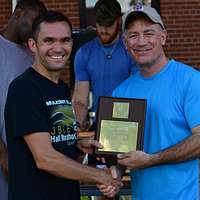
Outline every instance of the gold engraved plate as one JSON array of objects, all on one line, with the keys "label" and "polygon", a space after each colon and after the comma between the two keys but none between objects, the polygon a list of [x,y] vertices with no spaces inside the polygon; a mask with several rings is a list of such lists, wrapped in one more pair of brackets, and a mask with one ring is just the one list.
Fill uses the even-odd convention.
[{"label": "gold engraved plate", "polygon": [[119,121],[107,120],[102,120],[101,123],[100,136],[99,140],[103,147],[100,151],[117,152],[128,152],[134,150],[136,150],[137,144],[138,126],[138,122]]},{"label": "gold engraved plate", "polygon": [[128,119],[129,113],[129,103],[123,102],[113,102],[113,112],[112,117],[115,118]]}]

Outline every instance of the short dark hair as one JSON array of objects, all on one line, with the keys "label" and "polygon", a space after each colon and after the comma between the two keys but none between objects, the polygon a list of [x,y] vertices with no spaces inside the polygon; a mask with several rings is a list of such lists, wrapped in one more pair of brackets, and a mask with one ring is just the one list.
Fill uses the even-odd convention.
[{"label": "short dark hair", "polygon": [[57,22],[61,22],[66,21],[69,26],[71,30],[72,33],[72,25],[70,21],[66,16],[61,13],[57,11],[49,10],[51,11],[47,11],[37,17],[34,21],[32,25],[32,37],[36,42],[37,40],[38,34],[40,30],[40,24],[44,22],[51,23]]},{"label": "short dark hair", "polygon": [[121,7],[118,1],[116,0],[98,0],[94,7],[95,11],[96,19],[97,24],[104,26],[109,26],[113,25],[114,21],[122,15],[121,11]]},{"label": "short dark hair", "polygon": [[24,10],[29,9],[30,11],[30,9],[38,12],[39,13],[45,12],[47,10],[44,4],[39,0],[19,0],[15,8],[15,10],[20,9]]}]

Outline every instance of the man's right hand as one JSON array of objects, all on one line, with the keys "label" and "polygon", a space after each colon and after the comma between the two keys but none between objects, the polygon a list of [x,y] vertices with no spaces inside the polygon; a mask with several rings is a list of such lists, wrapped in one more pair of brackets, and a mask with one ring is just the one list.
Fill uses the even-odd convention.
[{"label": "man's right hand", "polygon": [[6,179],[8,178],[8,159],[7,148],[5,144],[1,138],[0,139],[0,166],[3,173]]},{"label": "man's right hand", "polygon": [[113,198],[119,191],[121,186],[123,185],[121,179],[121,175],[119,175],[119,174],[116,167],[114,166],[113,166],[109,169],[104,169],[111,174],[113,180],[111,184],[109,185],[101,185],[97,184],[97,186],[102,193],[107,197],[109,198]]}]

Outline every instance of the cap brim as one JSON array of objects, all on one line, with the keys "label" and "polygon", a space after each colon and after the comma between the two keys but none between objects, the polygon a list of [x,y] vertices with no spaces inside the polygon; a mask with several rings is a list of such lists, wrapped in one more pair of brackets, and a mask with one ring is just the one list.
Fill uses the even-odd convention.
[{"label": "cap brim", "polygon": [[148,18],[153,22],[159,24],[162,28],[164,31],[165,29],[164,25],[160,17],[159,16],[159,20],[155,19],[157,18],[152,18],[154,17],[148,14],[150,13],[148,13],[144,10],[139,10],[137,11],[136,9],[136,11],[132,9],[126,13],[125,14],[122,18],[122,29],[124,32],[127,21],[129,18],[134,16],[135,15],[139,16],[137,15],[139,14],[144,15]]}]

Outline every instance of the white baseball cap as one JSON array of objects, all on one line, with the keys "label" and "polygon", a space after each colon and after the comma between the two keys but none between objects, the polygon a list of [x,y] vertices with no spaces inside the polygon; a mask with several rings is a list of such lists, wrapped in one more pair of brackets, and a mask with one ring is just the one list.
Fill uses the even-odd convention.
[{"label": "white baseball cap", "polygon": [[125,28],[126,22],[129,17],[133,15],[136,15],[140,13],[144,13],[150,20],[158,24],[160,24],[160,25],[163,29],[164,31],[165,29],[165,27],[163,22],[160,16],[157,11],[153,8],[152,7],[140,4],[136,4],[136,5],[125,13],[122,18],[122,29],[124,32]]}]

